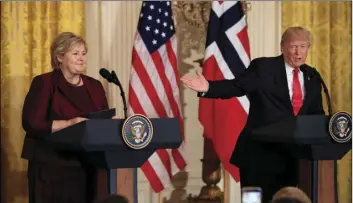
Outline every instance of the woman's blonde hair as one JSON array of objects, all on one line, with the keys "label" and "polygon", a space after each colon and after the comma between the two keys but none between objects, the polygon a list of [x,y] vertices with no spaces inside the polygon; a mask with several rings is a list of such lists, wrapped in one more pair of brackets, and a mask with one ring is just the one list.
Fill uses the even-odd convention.
[{"label": "woman's blonde hair", "polygon": [[61,55],[61,56],[68,52],[72,47],[78,45],[82,44],[85,46],[86,52],[88,51],[87,44],[85,40],[81,37],[71,32],[62,32],[56,37],[52,43],[50,48],[51,60],[51,64],[53,69],[58,68],[60,63],[58,60],[57,56]]},{"label": "woman's blonde hair", "polygon": [[290,198],[298,200],[304,203],[312,203],[312,202],[308,196],[300,189],[296,187],[285,187],[276,192],[272,199],[274,202],[274,200],[278,200],[284,198]]}]

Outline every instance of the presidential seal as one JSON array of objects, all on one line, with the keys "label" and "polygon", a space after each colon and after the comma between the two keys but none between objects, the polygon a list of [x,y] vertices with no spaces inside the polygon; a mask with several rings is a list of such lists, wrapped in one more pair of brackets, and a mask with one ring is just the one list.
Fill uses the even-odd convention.
[{"label": "presidential seal", "polygon": [[337,112],[330,118],[329,125],[329,129],[330,135],[336,142],[340,143],[344,143],[348,142],[351,138],[352,128],[352,119],[350,115],[348,113],[344,112]]},{"label": "presidential seal", "polygon": [[142,149],[146,147],[150,142],[153,136],[153,127],[151,122],[146,116],[138,114],[135,114],[124,121],[122,132],[123,139],[126,144],[131,148],[136,149]]}]

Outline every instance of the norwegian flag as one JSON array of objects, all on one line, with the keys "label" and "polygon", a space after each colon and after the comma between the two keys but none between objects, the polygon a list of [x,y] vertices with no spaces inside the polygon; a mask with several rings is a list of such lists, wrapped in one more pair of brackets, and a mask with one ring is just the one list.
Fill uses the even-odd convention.
[{"label": "norwegian flag", "polygon": [[[205,56],[203,68],[203,75],[208,80],[232,79],[247,69],[250,63],[250,52],[246,21],[242,6],[240,1],[213,1],[210,15],[207,35]],[[240,177],[238,168],[229,162],[239,135],[246,123],[249,107],[249,102],[246,96],[234,98],[224,100],[220,100],[200,98],[199,107],[199,119],[204,128],[204,137],[212,140],[215,151],[226,170],[231,174],[235,181],[239,181]]]},{"label": "norwegian flag", "polygon": [[[180,102],[179,77],[177,63],[177,42],[174,25],[172,17],[171,1],[145,1],[142,5],[135,39],[132,54],[132,66],[130,83],[129,88],[129,114],[142,114],[150,118],[161,118],[174,117],[178,118],[180,123],[182,136],[184,137],[183,122]],[[179,149],[164,149],[158,150],[145,162],[141,168],[152,187],[155,192],[160,192],[169,184],[172,176],[186,167],[186,161],[184,151],[184,141]]]}]

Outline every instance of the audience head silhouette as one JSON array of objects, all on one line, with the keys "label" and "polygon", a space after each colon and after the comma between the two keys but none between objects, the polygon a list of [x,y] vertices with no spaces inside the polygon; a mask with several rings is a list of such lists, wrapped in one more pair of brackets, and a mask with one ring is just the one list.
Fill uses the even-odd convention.
[{"label": "audience head silhouette", "polygon": [[281,189],[273,196],[271,203],[312,203],[312,202],[308,196],[300,189],[296,187],[285,187]]},{"label": "audience head silhouette", "polygon": [[307,203],[298,199],[292,198],[284,198],[284,197],[279,199],[273,200],[272,199],[271,203]]},{"label": "audience head silhouette", "polygon": [[102,200],[95,202],[98,203],[129,203],[129,201],[124,197],[120,195],[113,195],[109,196],[109,197]]}]

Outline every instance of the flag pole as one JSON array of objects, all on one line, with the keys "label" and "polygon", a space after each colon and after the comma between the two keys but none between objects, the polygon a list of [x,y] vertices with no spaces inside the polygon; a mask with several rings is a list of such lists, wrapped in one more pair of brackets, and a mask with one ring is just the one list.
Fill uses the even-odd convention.
[{"label": "flag pole", "polygon": [[230,190],[229,185],[229,173],[223,168],[225,167],[222,167],[223,169],[222,168],[223,172],[223,180],[224,178],[223,185],[224,185],[223,188],[224,202],[229,202],[229,188]]},{"label": "flag pole", "polygon": [[159,192],[158,195],[158,200],[159,198],[158,202],[160,203],[164,203],[163,202],[162,194],[161,193],[163,192]]},{"label": "flag pole", "polygon": [[[231,191],[230,184],[230,174],[226,171],[224,167],[222,167],[223,173],[223,179],[224,177],[223,186],[223,191],[224,202],[229,202],[230,199],[229,194],[231,194],[230,189]],[[245,0],[246,1],[241,1],[242,7],[244,13],[246,18],[246,23],[248,20],[248,13],[251,9],[251,3]]]}]

